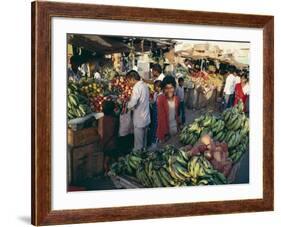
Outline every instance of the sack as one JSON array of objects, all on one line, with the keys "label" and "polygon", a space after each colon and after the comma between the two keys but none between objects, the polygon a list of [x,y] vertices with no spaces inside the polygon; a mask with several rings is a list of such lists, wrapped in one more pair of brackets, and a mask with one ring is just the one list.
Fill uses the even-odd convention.
[{"label": "sack", "polygon": [[133,132],[133,123],[131,111],[126,112],[128,113],[122,114],[120,115],[119,120],[119,136],[125,136],[129,134],[132,134]]}]

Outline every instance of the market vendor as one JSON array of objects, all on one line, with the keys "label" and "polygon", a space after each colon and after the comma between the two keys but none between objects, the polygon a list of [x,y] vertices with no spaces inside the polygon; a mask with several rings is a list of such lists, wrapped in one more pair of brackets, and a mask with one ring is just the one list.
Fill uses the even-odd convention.
[{"label": "market vendor", "polygon": [[184,66],[185,66],[187,70],[189,75],[192,75],[194,72],[194,64],[190,61],[192,60],[186,59],[184,61]]},{"label": "market vendor", "polygon": [[70,65],[71,65],[68,69],[67,74],[69,82],[70,81],[74,81],[76,82],[80,80],[82,76],[83,73],[81,72],[80,67],[81,63],[81,59],[79,55],[73,55],[70,59]]},{"label": "market vendor", "polygon": [[154,64],[151,69],[152,79],[143,79],[143,81],[150,84],[154,84],[155,81],[162,81],[164,79],[165,75],[163,73],[162,68],[160,64]]},{"label": "market vendor", "polygon": [[149,89],[147,85],[144,81],[142,81],[140,76],[137,71],[133,70],[130,70],[126,75],[127,78],[130,85],[133,86],[132,94],[130,100],[127,105],[128,110],[133,110],[133,114],[134,136],[134,150],[138,150],[144,148],[146,148],[147,144],[147,133],[150,122],[149,97]]},{"label": "market vendor", "polygon": [[89,58],[88,61],[81,65],[81,71],[83,72],[83,76],[90,78],[92,77],[97,80],[101,80],[100,67],[98,63],[94,58]]}]

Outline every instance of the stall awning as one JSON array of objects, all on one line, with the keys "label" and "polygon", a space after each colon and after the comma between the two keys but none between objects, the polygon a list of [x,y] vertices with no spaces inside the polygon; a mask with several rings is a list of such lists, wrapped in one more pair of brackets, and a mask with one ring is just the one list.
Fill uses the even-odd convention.
[{"label": "stall awning", "polygon": [[108,36],[87,35],[86,35],[70,35],[69,38],[68,42],[73,45],[83,48],[87,49],[87,50],[101,54],[108,54],[124,52],[128,52],[129,50],[128,46],[126,44],[112,38]]}]

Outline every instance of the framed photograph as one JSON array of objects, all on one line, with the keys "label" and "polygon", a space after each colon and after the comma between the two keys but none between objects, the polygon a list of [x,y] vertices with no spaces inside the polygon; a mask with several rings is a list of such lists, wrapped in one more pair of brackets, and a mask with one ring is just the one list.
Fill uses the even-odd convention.
[{"label": "framed photograph", "polygon": [[32,3],[32,225],[48,225],[170,217],[247,212],[272,211],[274,202],[273,118],[274,108],[274,17],[270,16],[129,7],[37,1]]}]

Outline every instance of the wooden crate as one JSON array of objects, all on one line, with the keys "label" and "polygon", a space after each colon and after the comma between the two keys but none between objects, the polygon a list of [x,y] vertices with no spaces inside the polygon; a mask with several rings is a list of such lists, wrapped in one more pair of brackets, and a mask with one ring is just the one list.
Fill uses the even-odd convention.
[{"label": "wooden crate", "polygon": [[70,168],[68,168],[68,175],[71,180],[70,181],[72,185],[79,185],[83,184],[86,180],[92,177],[103,173],[103,152],[100,152],[99,147],[99,146],[98,142],[94,143],[77,147],[69,147],[68,156]]},{"label": "wooden crate", "polygon": [[98,131],[96,127],[89,127],[91,128],[86,128],[75,131],[69,128],[68,131],[68,145],[75,146],[79,146],[93,143],[98,141],[99,140]]},{"label": "wooden crate", "polygon": [[92,164],[92,176],[96,176],[100,175],[104,173],[103,163],[104,159],[104,153],[102,152],[95,152],[90,155],[92,155],[91,159],[92,161],[91,166]]}]

